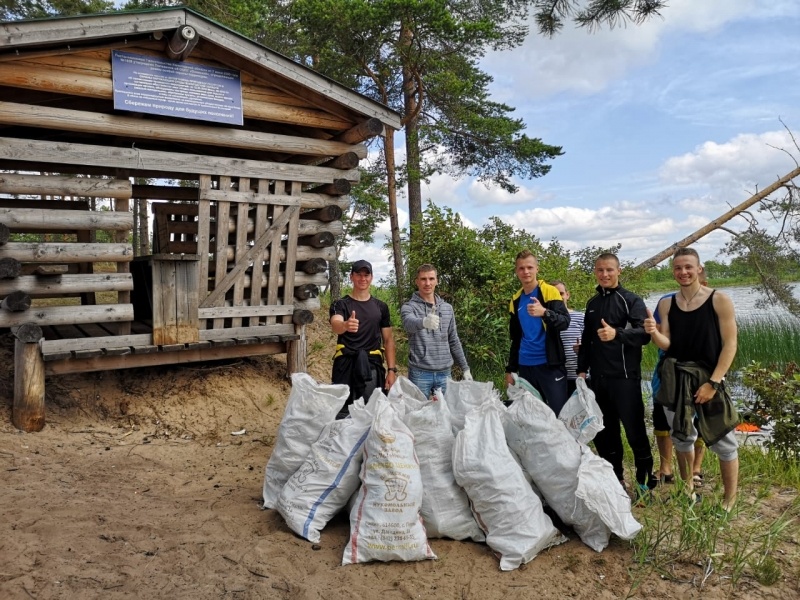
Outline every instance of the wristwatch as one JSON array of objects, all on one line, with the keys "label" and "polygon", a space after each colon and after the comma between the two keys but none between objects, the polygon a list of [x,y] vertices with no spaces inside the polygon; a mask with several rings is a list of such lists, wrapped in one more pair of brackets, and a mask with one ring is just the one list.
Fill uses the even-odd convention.
[{"label": "wristwatch", "polygon": [[546,309],[542,317],[546,319],[550,317],[551,313],[552,312],[548,309]]},{"label": "wristwatch", "polygon": [[387,370],[388,371],[394,372],[396,374],[398,371],[399,370],[395,367],[388,367]]},{"label": "wristwatch", "polygon": [[708,382],[711,387],[716,391],[720,391],[722,384],[721,382],[717,382],[710,379],[709,378]]}]

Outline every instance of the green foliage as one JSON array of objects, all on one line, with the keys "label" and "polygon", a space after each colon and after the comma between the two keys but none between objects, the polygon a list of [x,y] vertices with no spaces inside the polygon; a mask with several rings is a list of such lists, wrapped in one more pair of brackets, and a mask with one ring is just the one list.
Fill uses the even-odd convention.
[{"label": "green foliage", "polygon": [[788,363],[782,371],[767,367],[755,362],[743,369],[743,382],[757,394],[756,404],[752,408],[752,421],[760,427],[769,423],[772,427],[772,437],[764,443],[770,450],[782,458],[788,460],[800,458],[800,384],[800,372],[797,365],[792,362]]},{"label": "green foliage", "polygon": [[337,253],[341,252],[342,248],[354,241],[358,241],[368,244],[374,242],[374,233],[378,225],[388,217],[387,194],[384,169],[382,163],[373,163],[367,168],[360,168],[361,175],[360,180],[354,187],[350,194],[350,205],[343,215],[343,234],[337,238]]},{"label": "green foliage", "polygon": [[423,263],[430,263],[437,267],[439,283],[437,293],[453,305],[460,337],[475,378],[495,381],[500,389],[504,388],[502,381],[510,345],[508,302],[519,286],[514,270],[515,255],[521,250],[529,249],[539,258],[539,279],[565,281],[575,300],[572,304],[579,309],[594,294],[595,282],[593,272],[594,258],[601,253],[618,249],[586,248],[575,254],[565,249],[555,240],[545,244],[528,232],[511,226],[497,218],[492,218],[487,225],[478,230],[468,227],[452,209],[439,207],[431,203],[422,215],[426,241],[418,247],[405,242],[405,254],[408,258],[406,279],[410,286],[401,292],[401,302],[413,293],[416,268]]}]

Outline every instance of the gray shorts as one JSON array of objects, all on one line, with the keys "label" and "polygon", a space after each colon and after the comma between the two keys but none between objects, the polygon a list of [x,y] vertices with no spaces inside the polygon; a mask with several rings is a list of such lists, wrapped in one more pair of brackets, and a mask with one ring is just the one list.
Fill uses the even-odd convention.
[{"label": "gray shorts", "polygon": [[[734,431],[732,430],[713,445],[707,447],[719,457],[720,461],[728,462],[738,458],[738,443]],[[686,440],[681,441],[675,438],[672,434],[672,424],[674,419],[675,413],[664,406],[664,411],[667,421],[670,425],[670,432],[674,447],[679,452],[688,453],[694,449],[694,444],[698,436],[697,428],[693,424]]]}]

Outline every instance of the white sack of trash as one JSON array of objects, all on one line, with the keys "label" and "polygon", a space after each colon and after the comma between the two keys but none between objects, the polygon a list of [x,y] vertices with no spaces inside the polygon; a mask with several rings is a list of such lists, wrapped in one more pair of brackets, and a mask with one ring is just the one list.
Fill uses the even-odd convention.
[{"label": "white sack of trash", "polygon": [[305,460],[311,448],[312,443],[317,440],[324,427],[333,420],[349,395],[348,385],[338,384],[321,384],[305,373],[296,373],[292,375],[292,387],[278,431],[274,448],[266,467],[262,493],[264,508],[275,508],[284,485]]}]

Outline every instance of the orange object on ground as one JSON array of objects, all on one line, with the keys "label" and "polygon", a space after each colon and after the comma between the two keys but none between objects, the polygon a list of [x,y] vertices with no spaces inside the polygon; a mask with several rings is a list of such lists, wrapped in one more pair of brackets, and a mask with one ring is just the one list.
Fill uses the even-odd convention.
[{"label": "orange object on ground", "polygon": [[761,428],[754,424],[746,422],[742,422],[735,427],[736,431],[747,432],[756,432],[761,430]]}]

